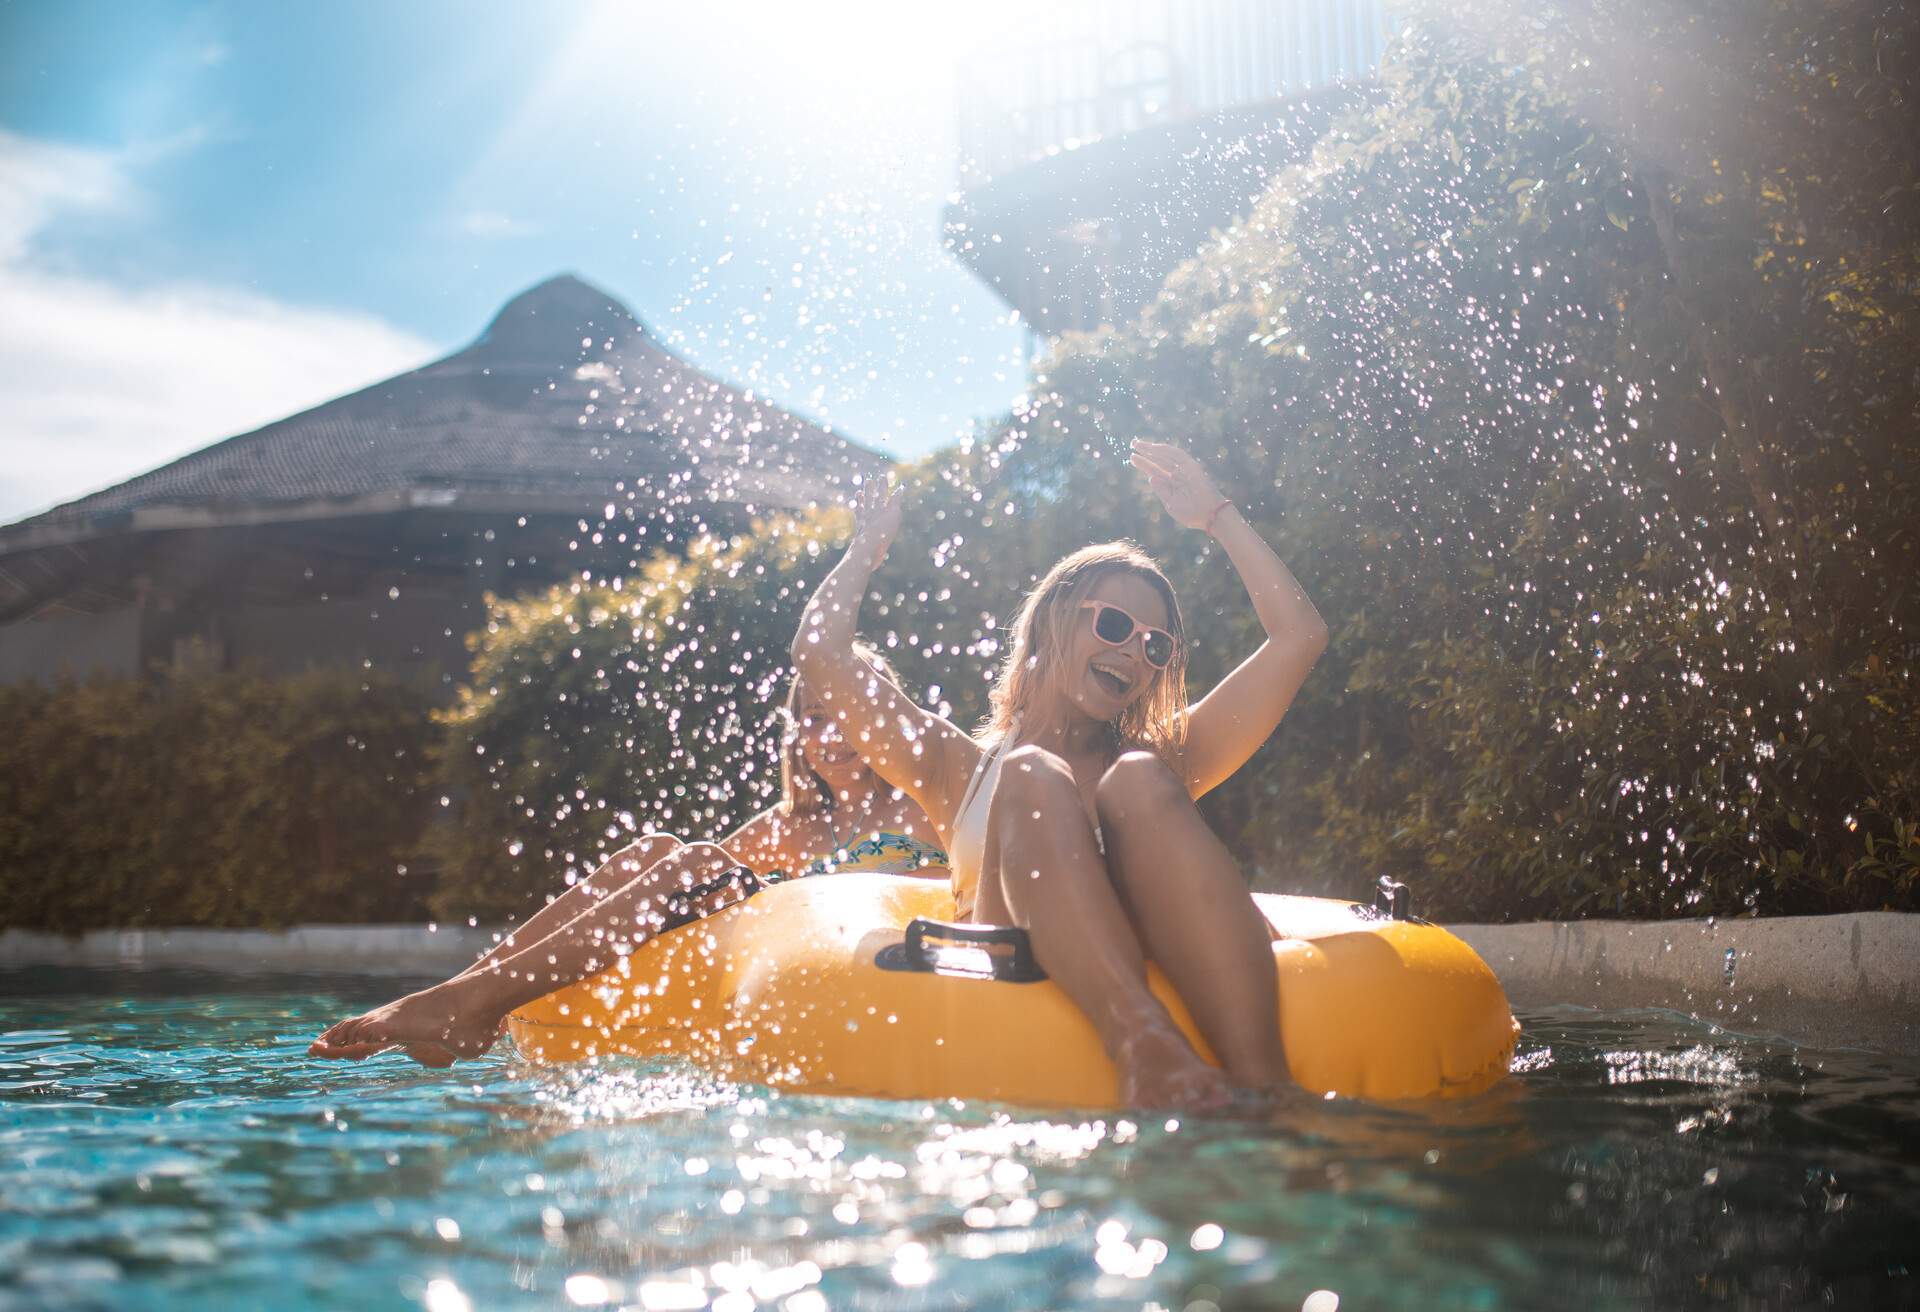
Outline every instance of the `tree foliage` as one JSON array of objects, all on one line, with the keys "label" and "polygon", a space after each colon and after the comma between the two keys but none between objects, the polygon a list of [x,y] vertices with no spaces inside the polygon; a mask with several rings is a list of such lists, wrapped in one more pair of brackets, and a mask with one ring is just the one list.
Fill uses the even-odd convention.
[{"label": "tree foliage", "polygon": [[[1886,215],[1913,202],[1911,154],[1891,125],[1908,96],[1912,20],[1886,7],[1700,4],[1683,13],[1637,0],[1534,11],[1415,11],[1370,96],[1173,279],[1138,322],[1062,341],[1013,415],[919,468],[910,522],[870,595],[864,620],[922,690],[971,722],[1019,595],[1055,558],[1092,539],[1132,536],[1161,556],[1180,589],[1195,638],[1196,693],[1259,642],[1253,613],[1219,551],[1160,517],[1123,463],[1129,437],[1173,437],[1198,451],[1303,579],[1334,627],[1334,645],[1275,741],[1204,805],[1263,886],[1357,894],[1380,872],[1417,880],[1433,915],[1490,917],[1815,911],[1915,904],[1920,860],[1920,707],[1914,693],[1914,238]],[[613,791],[700,821],[719,820],[746,729],[687,740],[710,770],[624,777],[612,789],[553,756],[621,740],[639,762],[672,758],[667,739],[641,752],[624,691],[575,700],[610,667],[643,682],[675,661],[614,600],[537,606],[539,669],[591,637],[596,655],[525,705],[526,759],[556,770],[558,792],[514,784],[517,826]],[[785,574],[742,594],[733,560],[792,554],[819,521],[730,546],[674,601],[683,624],[753,634],[716,684],[723,700],[744,678],[764,701],[805,584]],[[1840,139],[1866,143],[1858,159],[1829,160]],[[482,647],[482,683],[504,684]]]}]

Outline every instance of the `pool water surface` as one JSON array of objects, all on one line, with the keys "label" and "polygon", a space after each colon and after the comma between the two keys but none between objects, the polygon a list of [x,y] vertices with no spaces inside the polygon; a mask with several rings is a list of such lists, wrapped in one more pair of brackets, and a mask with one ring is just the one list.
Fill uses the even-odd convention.
[{"label": "pool water surface", "polygon": [[1392,1108],[1303,1097],[1240,1119],[1204,1120],[801,1096],[712,1083],[685,1069],[625,1060],[576,1069],[529,1067],[503,1048],[449,1072],[425,1071],[394,1055],[347,1066],[307,1058],[306,1043],[325,1023],[394,994],[391,980],[36,969],[0,971],[0,1308],[574,1308],[1141,1308],[1434,1308],[1906,1305],[1920,1300],[1920,1061],[1728,1033],[1670,1012],[1527,1011],[1513,1079],[1464,1102]]}]

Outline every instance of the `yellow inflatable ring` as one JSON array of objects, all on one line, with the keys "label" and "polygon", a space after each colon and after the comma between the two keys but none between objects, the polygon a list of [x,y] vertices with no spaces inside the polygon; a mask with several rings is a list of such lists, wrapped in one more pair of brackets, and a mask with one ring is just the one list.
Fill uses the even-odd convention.
[{"label": "yellow inflatable ring", "polygon": [[[540,1061],[569,1061],[611,1054],[688,1057],[720,1078],[798,1091],[914,1099],[963,1098],[1073,1107],[1111,1107],[1118,1102],[1116,1075],[1085,1016],[1054,983],[992,978],[1001,945],[968,943],[915,920],[948,921],[955,910],[944,878],[854,872],[776,884],[744,902],[646,943],[612,971],[549,995],[510,1016],[509,1029],[521,1054]],[[1467,1095],[1488,1088],[1508,1071],[1519,1031],[1497,978],[1471,948],[1439,926],[1389,918],[1356,904],[1325,899],[1256,895],[1275,928],[1282,1038],[1293,1075],[1309,1091],[1378,1100]],[[1204,1057],[1213,1058],[1182,1003],[1156,969],[1149,984]]]}]

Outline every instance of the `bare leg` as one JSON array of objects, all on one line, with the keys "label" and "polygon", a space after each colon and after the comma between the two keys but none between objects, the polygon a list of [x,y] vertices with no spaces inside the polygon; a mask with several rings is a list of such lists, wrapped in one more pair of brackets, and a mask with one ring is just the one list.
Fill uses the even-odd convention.
[{"label": "bare leg", "polygon": [[579,881],[507,935],[461,973],[467,974],[513,954],[519,945],[537,943],[604,898],[622,891],[659,861],[686,844],[672,834],[658,833],[646,835],[610,857],[587,878]]},{"label": "bare leg", "polygon": [[[675,835],[661,833],[647,835],[613,855],[592,873],[556,898],[457,974],[468,975],[514,953],[521,944],[536,943],[590,908],[597,901],[618,892],[646,873],[651,866],[684,845]],[[456,1055],[430,1042],[404,1045],[410,1057],[426,1066],[443,1067],[452,1063]],[[324,1055],[355,1059],[375,1055],[396,1045],[367,1045],[364,1052],[332,1048]]]},{"label": "bare leg", "polygon": [[1109,878],[1069,768],[1056,756],[1029,746],[1008,753],[990,808],[979,915],[1028,929],[1040,963],[1089,1017],[1119,1072],[1121,1098],[1131,1106],[1206,1105],[1222,1103],[1228,1090],[1219,1072],[1201,1060],[1147,986],[1145,955]]},{"label": "bare leg", "polygon": [[545,938],[475,970],[330,1027],[310,1046],[309,1055],[358,1059],[389,1045],[405,1045],[413,1056],[438,1048],[451,1058],[478,1055],[491,1046],[505,1017],[515,1008],[610,967],[622,952],[646,942],[660,930],[668,896],[708,880],[737,863],[723,848],[704,843],[682,846],[616,893],[606,897]]},{"label": "bare leg", "polygon": [[1101,779],[1096,796],[1109,863],[1151,959],[1164,971],[1190,1009],[1198,1026],[1237,1084],[1261,1088],[1279,1087],[1289,1080],[1278,1028],[1277,979],[1268,929],[1232,857],[1194,805],[1183,783],[1163,761],[1148,752],[1129,752]]}]

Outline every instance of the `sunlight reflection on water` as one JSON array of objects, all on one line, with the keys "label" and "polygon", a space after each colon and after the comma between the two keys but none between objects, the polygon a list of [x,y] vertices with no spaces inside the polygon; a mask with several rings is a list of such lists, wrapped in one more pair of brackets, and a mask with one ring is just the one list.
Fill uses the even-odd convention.
[{"label": "sunlight reflection on water", "polygon": [[1589,1306],[1647,1298],[1697,1302],[1702,1288],[1761,1298],[1902,1290],[1920,1163],[1889,1145],[1920,1141],[1915,1067],[1863,1054],[1799,1052],[1660,1013],[1533,1013],[1512,1081],[1479,1100],[1406,1109],[1301,1099],[1262,1121],[1221,1121],[776,1095],[652,1063],[533,1069],[504,1054],[435,1074],[391,1057],[344,1067],[305,1058],[306,1037],[367,994],[364,982],[33,971],[0,980],[0,1308],[236,1305],[464,1308],[510,1305],[663,1308],[992,1307],[1285,1306],[1393,1303],[1415,1289],[1426,1307],[1534,1306],[1576,1295]]}]

